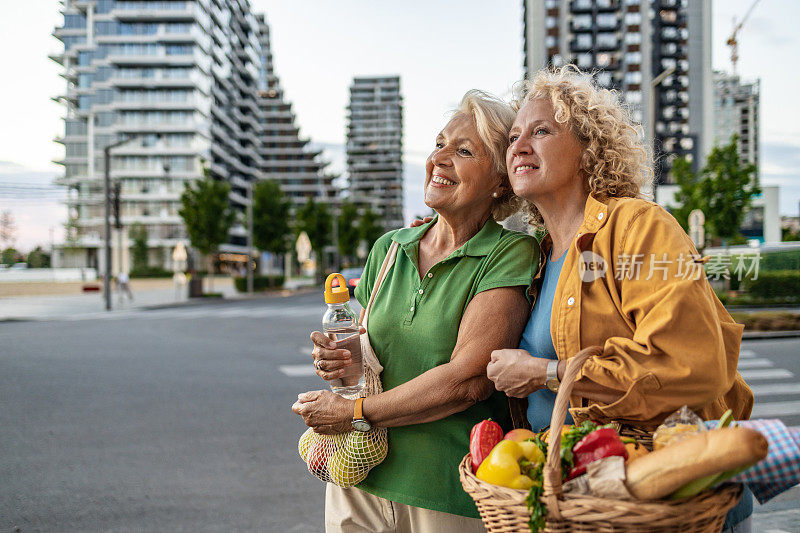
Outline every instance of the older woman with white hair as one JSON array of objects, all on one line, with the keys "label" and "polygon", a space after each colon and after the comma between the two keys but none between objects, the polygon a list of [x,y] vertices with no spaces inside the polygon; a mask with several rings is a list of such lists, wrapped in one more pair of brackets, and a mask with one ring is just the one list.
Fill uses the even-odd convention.
[{"label": "older woman with white hair", "polygon": [[[588,346],[602,346],[602,354],[589,359],[583,367],[571,398],[571,414],[576,420],[619,421],[652,430],[670,414],[686,404],[706,421],[716,419],[730,407],[736,419],[749,418],[754,396],[736,370],[743,327],[735,323],[713,292],[691,241],[673,217],[659,205],[643,199],[652,175],[643,143],[616,93],[596,87],[591,77],[571,67],[541,72],[525,84],[515,106],[519,112],[510,131],[506,162],[514,191],[528,202],[533,224],[548,231],[541,245],[542,256],[533,289],[537,297],[519,349],[495,350],[486,371],[499,390],[528,401],[527,418],[535,431],[549,424],[554,398],[568,359]],[[741,521],[753,506],[748,494],[728,525]]]},{"label": "older woman with white hair", "polygon": [[[432,221],[417,227],[391,231],[375,242],[354,295],[365,308],[380,268],[393,242],[400,244],[397,259],[380,288],[368,318],[368,335],[383,368],[381,376],[384,393],[363,399],[361,415],[370,425],[388,427],[389,453],[357,487],[344,489],[328,483],[326,495],[326,531],[344,531],[465,533],[484,530],[475,506],[458,481],[458,464],[467,451],[470,428],[487,417],[509,427],[508,399],[496,391],[485,372],[492,350],[517,345],[528,316],[529,302],[526,296],[538,258],[538,246],[534,238],[502,228],[497,222],[518,209],[519,202],[511,189],[505,165],[508,130],[514,119],[514,111],[504,102],[479,91],[470,91],[437,138],[426,165],[425,203],[438,213]],[[353,429],[355,402],[326,390],[302,393],[292,409],[320,433],[340,433]],[[350,354],[318,331],[312,334],[317,372],[324,380],[337,379],[350,361]]]}]

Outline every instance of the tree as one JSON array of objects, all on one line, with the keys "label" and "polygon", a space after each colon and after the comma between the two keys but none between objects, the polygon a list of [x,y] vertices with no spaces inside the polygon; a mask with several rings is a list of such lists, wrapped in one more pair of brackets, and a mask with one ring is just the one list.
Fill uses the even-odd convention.
[{"label": "tree", "polygon": [[784,242],[791,241],[800,241],[800,232],[793,231],[791,228],[785,227],[782,230],[782,236],[781,240]]},{"label": "tree", "polygon": [[702,176],[699,186],[699,195],[707,202],[706,219],[711,234],[722,239],[724,244],[739,234],[739,230],[744,219],[745,213],[752,204],[752,198],[761,193],[756,174],[756,166],[751,163],[742,163],[737,147],[737,137],[735,134],[727,145],[713,148],[702,171]]},{"label": "tree", "polygon": [[311,196],[308,201],[297,213],[297,221],[296,234],[304,232],[308,235],[312,249],[317,254],[317,273],[320,278],[323,271],[324,248],[331,242],[332,217],[326,204],[322,203],[317,204]]},{"label": "tree", "polygon": [[259,181],[254,187],[253,194],[253,233],[254,245],[260,250],[276,254],[286,254],[290,249],[290,238],[291,232],[289,220],[291,215],[289,202],[284,195],[277,181],[271,180]]},{"label": "tree", "polygon": [[338,242],[339,253],[346,258],[351,258],[356,255],[359,242],[360,241],[359,228],[357,223],[358,219],[358,211],[356,206],[350,202],[346,201],[341,204],[340,214],[337,218]]},{"label": "tree", "polygon": [[139,223],[133,223],[129,229],[129,237],[132,241],[132,267],[133,271],[143,271],[147,269],[149,265],[148,233],[146,227]]},{"label": "tree", "polygon": [[235,214],[229,203],[230,185],[225,182],[214,180],[210,175],[208,168],[204,168],[204,179],[185,183],[185,187],[181,197],[182,206],[178,213],[183,219],[192,246],[207,258],[208,271],[211,278],[211,291],[213,291],[213,259],[212,254],[218,250],[219,245],[227,241],[229,231],[235,220]]},{"label": "tree", "polygon": [[673,215],[688,234],[689,229],[688,218],[690,213],[695,209],[699,209],[703,210],[705,215],[706,207],[700,195],[700,189],[698,177],[691,169],[691,164],[688,159],[684,157],[674,159],[671,171],[674,181],[678,187],[674,198],[680,207],[670,209]]},{"label": "tree", "polygon": [[367,250],[371,249],[375,242],[384,232],[383,226],[378,223],[379,216],[372,211],[370,207],[366,207],[359,221],[358,227],[360,240],[365,241]]},{"label": "tree", "polygon": [[22,260],[22,256],[16,249],[12,247],[8,247],[2,251],[1,257],[2,259],[2,264],[11,265]]},{"label": "tree", "polygon": [[0,244],[4,244],[9,247],[13,247],[16,240],[16,226],[13,214],[8,210],[4,210],[0,215]]},{"label": "tree", "polygon": [[41,246],[36,246],[28,255],[26,261],[29,267],[34,268],[49,268],[51,260],[50,255],[44,252]]},{"label": "tree", "polygon": [[706,217],[706,229],[709,236],[720,238],[726,244],[739,239],[739,231],[746,212],[752,204],[752,198],[761,192],[755,174],[756,167],[751,163],[742,163],[737,148],[737,139],[735,134],[727,145],[713,148],[699,176],[692,172],[689,161],[684,158],[675,159],[672,168],[672,174],[678,186],[675,198],[681,207],[671,209],[672,213],[684,229],[688,231],[688,216],[693,209],[701,209]]}]

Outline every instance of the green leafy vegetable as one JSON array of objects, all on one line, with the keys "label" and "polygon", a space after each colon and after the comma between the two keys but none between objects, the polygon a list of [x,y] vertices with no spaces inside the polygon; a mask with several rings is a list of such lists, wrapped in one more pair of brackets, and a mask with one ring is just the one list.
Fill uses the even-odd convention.
[{"label": "green leafy vegetable", "polygon": [[530,529],[532,533],[536,533],[545,527],[545,518],[547,511],[546,507],[541,500],[543,489],[543,479],[542,472],[543,464],[540,463],[532,468],[528,475],[533,479],[539,481],[531,487],[528,495],[525,500],[526,506],[531,512],[531,517],[528,523]]}]

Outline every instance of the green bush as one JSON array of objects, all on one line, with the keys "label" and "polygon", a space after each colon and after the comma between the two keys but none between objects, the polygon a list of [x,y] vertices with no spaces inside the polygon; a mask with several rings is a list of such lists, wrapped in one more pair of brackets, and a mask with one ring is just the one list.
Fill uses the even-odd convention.
[{"label": "green bush", "polygon": [[773,271],[800,270],[800,250],[786,250],[788,251],[771,252],[761,253],[760,271]]},{"label": "green bush", "polygon": [[800,293],[800,270],[777,270],[775,271],[761,271],[756,279],[748,279],[742,280],[742,287],[748,295],[757,298],[780,301],[781,299],[794,300]]},{"label": "green bush", "polygon": [[[285,277],[281,275],[277,275],[273,276],[254,276],[253,283],[254,292],[260,292],[275,288],[281,288],[284,283]],[[247,277],[235,277],[234,280],[235,287],[238,292],[247,292]]]},{"label": "green bush", "polygon": [[172,277],[174,273],[159,267],[147,266],[149,267],[140,268],[131,270],[130,275],[129,273],[130,278],[159,278]]}]

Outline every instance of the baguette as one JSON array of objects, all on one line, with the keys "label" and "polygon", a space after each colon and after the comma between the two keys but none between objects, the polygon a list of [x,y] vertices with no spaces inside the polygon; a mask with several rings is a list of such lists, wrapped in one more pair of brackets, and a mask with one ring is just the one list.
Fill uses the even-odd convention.
[{"label": "baguette", "polygon": [[633,496],[639,499],[659,499],[672,493],[693,480],[732,469],[752,465],[767,456],[768,444],[762,433],[751,429],[735,427],[706,431],[686,437],[680,441],[631,461],[626,467],[626,485]]}]

